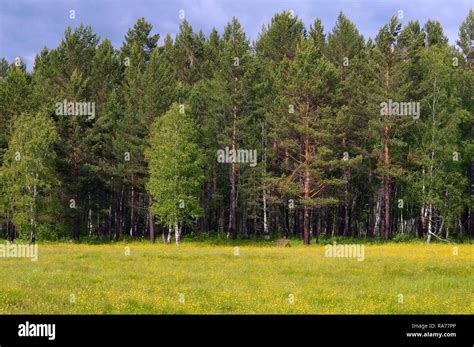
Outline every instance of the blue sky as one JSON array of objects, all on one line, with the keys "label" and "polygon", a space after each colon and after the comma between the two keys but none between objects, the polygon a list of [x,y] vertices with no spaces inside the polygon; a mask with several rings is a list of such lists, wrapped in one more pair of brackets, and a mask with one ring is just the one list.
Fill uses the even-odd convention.
[{"label": "blue sky", "polygon": [[[44,47],[53,48],[58,45],[67,26],[77,27],[81,22],[92,27],[101,38],[108,37],[116,48],[120,47],[126,31],[142,16],[154,25],[153,33],[160,33],[162,38],[168,33],[175,34],[178,30],[180,21],[179,11],[184,10],[185,17],[197,32],[201,28],[206,34],[215,26],[221,33],[225,24],[235,15],[240,21],[252,41],[257,38],[263,24],[269,23],[273,14],[285,10],[292,9],[296,15],[302,19],[308,27],[317,18],[321,18],[326,32],[331,31],[340,9],[355,23],[365,38],[373,37],[392,15],[402,9],[404,25],[411,19],[418,19],[422,24],[428,19],[435,19],[440,21],[451,44],[456,42],[459,26],[473,6],[473,2],[468,0],[293,0],[154,0],[0,0],[0,55],[10,61],[19,56],[27,65],[29,71],[33,66],[34,56]],[[70,10],[74,10],[76,15],[74,20],[69,18]]]}]

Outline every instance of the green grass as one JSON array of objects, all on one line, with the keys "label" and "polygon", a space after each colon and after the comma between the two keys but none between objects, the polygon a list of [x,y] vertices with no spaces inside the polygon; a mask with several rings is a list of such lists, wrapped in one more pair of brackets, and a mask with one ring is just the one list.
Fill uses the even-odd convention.
[{"label": "green grass", "polygon": [[[0,258],[0,314],[94,314],[135,313],[170,314],[193,313],[205,314],[212,313],[252,313],[375,314],[474,314],[474,244],[458,244],[458,255],[453,255],[453,245],[439,244],[365,244],[365,261],[352,258],[325,258],[323,245],[297,245],[290,248],[244,244],[239,246],[240,255],[234,255],[234,247],[227,245],[213,245],[185,240],[182,246],[140,243],[104,245],[93,245],[58,243],[39,244],[39,260],[33,263],[30,259]],[[127,245],[132,253],[128,256],[124,255]],[[71,294],[75,296],[76,302],[70,303]],[[399,303],[399,294],[403,294],[403,303]],[[290,293],[295,299],[290,303]]]}]

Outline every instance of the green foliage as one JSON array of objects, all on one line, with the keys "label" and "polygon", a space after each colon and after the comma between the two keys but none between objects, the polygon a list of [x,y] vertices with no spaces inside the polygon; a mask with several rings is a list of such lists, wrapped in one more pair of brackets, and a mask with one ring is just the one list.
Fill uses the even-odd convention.
[{"label": "green foliage", "polygon": [[441,25],[438,21],[434,21],[428,20],[424,26],[424,30],[426,34],[426,44],[429,48],[429,46],[438,45],[445,45],[449,42],[448,41],[447,37],[444,35],[443,30]]},{"label": "green foliage", "polygon": [[349,62],[352,58],[360,53],[364,46],[364,39],[359,33],[355,25],[346,18],[341,11],[337,19],[336,25],[331,33],[328,34],[327,55],[336,66],[343,68],[345,58]]},{"label": "green foliage", "polygon": [[154,200],[151,210],[162,222],[168,225],[174,225],[179,222],[189,223],[197,218],[203,212],[198,201],[200,189],[205,179],[203,168],[204,162],[204,156],[197,142],[195,127],[191,117],[185,108],[183,113],[180,112],[180,105],[174,103],[168,112],[156,119],[151,128],[150,141],[150,147],[146,150],[145,154],[149,167],[150,177],[146,188]]},{"label": "green foliage", "polygon": [[457,45],[462,49],[463,54],[467,57],[472,57],[472,50],[473,52],[472,42],[474,39],[474,9],[470,9],[469,13],[466,19],[461,24],[459,30],[459,40],[456,41]]},{"label": "green foliage", "polygon": [[461,140],[460,125],[469,122],[469,115],[467,111],[458,109],[460,97],[459,92],[455,86],[459,83],[462,71],[450,64],[450,49],[436,46],[432,46],[421,53],[419,70],[422,75],[422,82],[419,87],[422,96],[421,105],[423,112],[422,123],[418,125],[420,136],[417,141],[420,145],[414,150],[420,169],[414,173],[414,190],[419,193],[422,204],[433,204],[440,213],[446,220],[450,227],[454,227],[454,217],[462,212],[465,199],[465,187],[467,182],[463,174],[461,157],[470,155],[464,149]]},{"label": "green foliage", "polygon": [[129,29],[125,37],[125,41],[121,48],[120,54],[122,63],[124,63],[126,58],[130,58],[131,60],[134,55],[134,46],[138,47],[139,50],[143,52],[143,57],[144,61],[148,61],[151,55],[153,50],[157,47],[157,43],[159,39],[159,34],[152,35],[150,34],[152,30],[153,26],[143,18],[138,19],[133,28]]},{"label": "green foliage", "polygon": [[[279,155],[283,172],[275,181],[278,190],[285,199],[294,198],[303,206],[322,206],[336,202],[337,198],[325,194],[330,186],[342,184],[343,180],[330,180],[334,169],[342,164],[342,157],[337,158],[331,148],[333,144],[334,110],[330,107],[337,82],[337,71],[333,64],[323,57],[318,57],[318,52],[313,41],[308,40],[301,36],[294,59],[290,61],[284,61],[288,66],[289,78],[285,80],[284,75],[280,77],[282,93],[280,101],[281,105],[279,116],[279,122],[274,126],[270,137],[276,142],[280,144],[281,151]],[[289,106],[295,110],[290,113]],[[306,186],[307,179],[311,185]]]},{"label": "green foliage", "polygon": [[27,74],[25,70],[13,64],[5,71],[6,75],[5,78],[0,80],[0,155],[2,155],[6,148],[9,139],[11,122],[22,113],[28,111],[30,107],[31,87],[31,77]]},{"label": "green foliage", "polygon": [[27,113],[22,113],[14,122],[12,128],[12,136],[9,142],[9,147],[4,156],[4,161],[0,171],[2,200],[12,216],[13,223],[18,227],[20,234],[25,235],[26,232],[34,232],[39,224],[44,220],[41,208],[42,200],[48,199],[52,191],[59,184],[55,176],[54,167],[55,153],[53,147],[58,138],[54,123],[45,113],[38,113],[34,115]]},{"label": "green foliage", "polygon": [[295,53],[295,49],[301,35],[304,35],[306,30],[302,21],[298,17],[287,11],[277,14],[273,16],[271,22],[268,26],[264,26],[256,45],[257,51],[266,59],[278,62],[284,59],[285,57],[291,59]]}]

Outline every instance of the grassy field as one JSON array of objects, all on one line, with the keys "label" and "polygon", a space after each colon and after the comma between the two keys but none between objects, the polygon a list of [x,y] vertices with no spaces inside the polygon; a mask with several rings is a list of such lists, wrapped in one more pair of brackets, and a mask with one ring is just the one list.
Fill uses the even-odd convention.
[{"label": "grassy field", "polygon": [[[211,313],[264,313],[359,314],[474,314],[474,245],[464,244],[458,245],[458,255],[453,255],[453,245],[429,244],[379,244],[365,245],[365,261],[359,261],[354,258],[325,258],[323,245],[297,246],[286,248],[273,246],[241,245],[236,256],[234,247],[185,242],[178,248],[174,245],[134,243],[128,244],[99,245],[67,244],[39,244],[39,258],[36,262],[23,258],[0,258],[0,314],[75,314],[150,313],[154,314]],[[130,255],[125,255],[125,247],[130,248]]]}]

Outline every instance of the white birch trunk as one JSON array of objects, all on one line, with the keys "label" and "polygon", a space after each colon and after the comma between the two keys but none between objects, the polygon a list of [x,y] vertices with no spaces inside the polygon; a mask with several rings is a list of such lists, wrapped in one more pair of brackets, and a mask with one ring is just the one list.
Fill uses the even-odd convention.
[{"label": "white birch trunk", "polygon": [[428,213],[428,230],[427,243],[430,243],[432,234],[432,204],[429,204]]},{"label": "white birch trunk", "polygon": [[179,224],[177,221],[175,224],[175,238],[176,246],[179,246],[180,238],[180,229]]},{"label": "white birch trunk", "polygon": [[266,193],[265,188],[263,191],[263,214],[264,232],[264,236],[265,240],[269,240],[270,238],[269,232],[268,229],[267,212]]},{"label": "white birch trunk", "polygon": [[434,154],[435,156],[434,150],[435,136],[434,132],[435,126],[436,106],[437,98],[437,94],[439,90],[437,86],[437,79],[435,76],[434,85],[434,91],[432,107],[432,121],[431,146],[430,169],[430,193],[429,197],[430,201],[428,212],[428,230],[427,243],[431,242],[432,230],[433,209],[432,200],[432,192],[434,181],[433,183],[434,165]]},{"label": "white birch trunk", "polygon": [[[264,239],[269,241],[270,237],[268,227],[267,208],[266,189],[264,189],[263,192],[263,223]],[[266,170],[266,144],[267,146],[266,131],[265,124],[262,124],[262,134],[263,160],[262,167],[263,177],[265,176]]]},{"label": "white birch trunk", "polygon": [[168,233],[166,243],[169,244],[171,243],[171,240],[172,228],[171,224],[169,224],[168,229]]}]

